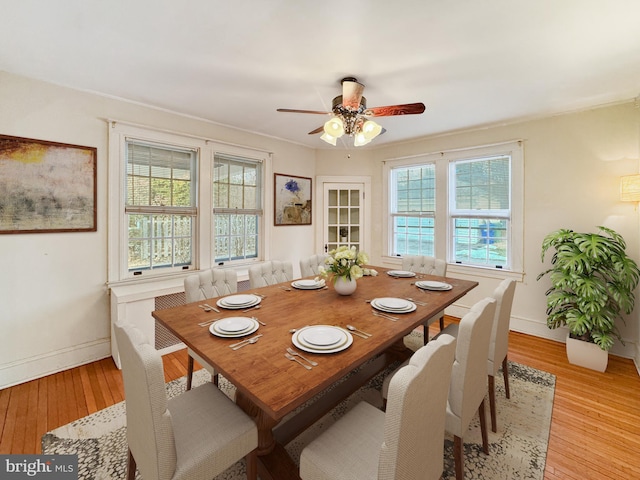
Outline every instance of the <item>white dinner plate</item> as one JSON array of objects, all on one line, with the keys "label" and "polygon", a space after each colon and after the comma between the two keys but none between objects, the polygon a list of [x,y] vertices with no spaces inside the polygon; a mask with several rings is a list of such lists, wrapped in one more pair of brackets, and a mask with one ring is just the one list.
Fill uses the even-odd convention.
[{"label": "white dinner plate", "polygon": [[217,326],[218,322],[224,321],[225,319],[214,322],[209,328],[210,333],[216,336],[226,338],[237,338],[242,337],[248,335],[257,331],[259,327],[259,323],[253,319],[250,318],[251,326],[244,330],[233,333],[228,333],[218,329]]},{"label": "white dinner plate", "polygon": [[235,333],[249,329],[253,324],[252,319],[248,317],[229,317],[215,322],[216,326],[216,330],[229,334],[230,333]]},{"label": "white dinner plate", "polygon": [[246,295],[233,295],[226,297],[220,298],[216,303],[219,307],[229,309],[241,309],[251,307],[256,305],[261,302],[261,298],[255,295],[248,294]]},{"label": "white dinner plate", "polygon": [[291,286],[298,289],[307,289],[311,290],[323,288],[325,285],[325,281],[323,280],[318,281],[314,280],[306,279],[302,279],[291,282]]},{"label": "white dinner plate", "polygon": [[402,299],[388,298],[376,298],[371,301],[371,305],[378,310],[390,313],[409,313],[415,311],[417,307],[413,302],[407,301]]},{"label": "white dinner plate", "polygon": [[[331,353],[336,353],[347,349],[353,342],[353,337],[349,332],[339,327],[323,326],[309,326],[301,329],[294,333],[292,337],[292,342],[297,348],[310,353],[320,353],[324,354]],[[301,336],[305,331],[307,329],[313,329],[318,327],[327,327],[336,329],[341,331],[344,340],[339,342],[338,344],[325,347],[316,346],[306,343]]]},{"label": "white dinner plate", "polygon": [[415,272],[399,270],[389,270],[391,271],[387,271],[387,274],[394,277],[408,278],[417,276]]},{"label": "white dinner plate", "polygon": [[333,327],[316,326],[309,328],[303,330],[299,337],[304,343],[320,347],[336,346],[341,341],[345,338],[344,332],[340,329]]},{"label": "white dinner plate", "polygon": [[445,291],[450,290],[454,287],[447,283],[435,281],[419,281],[415,283],[418,288],[429,290],[436,290]]}]

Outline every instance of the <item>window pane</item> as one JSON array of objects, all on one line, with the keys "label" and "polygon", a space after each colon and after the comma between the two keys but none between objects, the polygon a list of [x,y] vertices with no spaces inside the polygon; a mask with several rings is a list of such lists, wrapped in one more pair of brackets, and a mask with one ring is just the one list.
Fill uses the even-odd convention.
[{"label": "window pane", "polygon": [[434,256],[434,247],[435,243],[434,238],[435,231],[433,218],[403,217],[399,216],[394,218],[394,232],[393,236],[394,240],[394,255],[423,255]]},{"label": "window pane", "polygon": [[453,208],[457,210],[510,210],[510,156],[504,156],[481,159],[460,161],[453,164],[455,179],[455,200]]},{"label": "window pane", "polygon": [[454,218],[454,235],[453,239],[454,249],[454,260],[461,263],[494,267],[507,265],[508,255],[508,231],[509,221],[502,219]]}]

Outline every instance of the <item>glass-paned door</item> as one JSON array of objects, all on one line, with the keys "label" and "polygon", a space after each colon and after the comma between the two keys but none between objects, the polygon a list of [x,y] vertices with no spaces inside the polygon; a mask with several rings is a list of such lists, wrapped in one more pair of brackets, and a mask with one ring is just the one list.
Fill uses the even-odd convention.
[{"label": "glass-paned door", "polygon": [[326,252],[344,245],[349,247],[355,246],[358,251],[367,249],[364,244],[364,185],[359,183],[324,183],[324,203],[325,207],[324,224],[324,248]]}]

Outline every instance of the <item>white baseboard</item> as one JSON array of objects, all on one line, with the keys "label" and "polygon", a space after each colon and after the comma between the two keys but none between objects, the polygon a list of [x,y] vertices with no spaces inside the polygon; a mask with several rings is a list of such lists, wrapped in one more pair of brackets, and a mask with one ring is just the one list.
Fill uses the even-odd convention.
[{"label": "white baseboard", "polygon": [[82,365],[106,358],[111,356],[110,339],[106,338],[79,345],[75,345],[71,347],[14,362],[0,366],[0,389],[6,388]]},{"label": "white baseboard", "polygon": [[[550,329],[547,327],[546,322],[542,322],[512,315],[510,323],[510,330],[538,337],[565,343],[566,336],[567,332],[566,328]],[[618,356],[625,358],[633,359],[633,360],[640,375],[640,344],[628,339],[624,339],[626,346],[617,340],[609,353]],[[469,311],[470,306],[455,304],[445,310],[446,314],[460,318]]]}]

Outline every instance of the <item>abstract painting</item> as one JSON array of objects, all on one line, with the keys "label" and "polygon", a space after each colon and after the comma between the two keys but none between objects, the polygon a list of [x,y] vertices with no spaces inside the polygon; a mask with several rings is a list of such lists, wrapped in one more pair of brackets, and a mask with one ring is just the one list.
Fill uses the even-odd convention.
[{"label": "abstract painting", "polygon": [[10,136],[0,135],[0,234],[66,232],[89,232],[97,230],[96,219],[96,170],[97,148],[88,147]]}]

